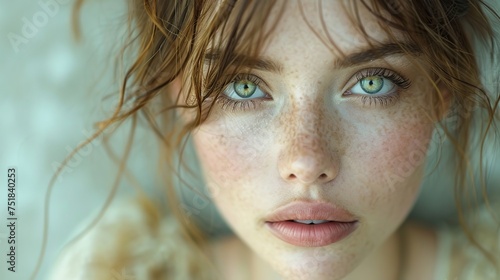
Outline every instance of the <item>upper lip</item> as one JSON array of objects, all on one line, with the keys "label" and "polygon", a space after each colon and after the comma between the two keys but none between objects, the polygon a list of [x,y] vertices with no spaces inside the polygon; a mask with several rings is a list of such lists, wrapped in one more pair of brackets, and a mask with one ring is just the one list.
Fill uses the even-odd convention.
[{"label": "upper lip", "polygon": [[329,203],[321,202],[312,202],[296,201],[280,207],[272,213],[266,218],[266,222],[277,222],[291,220],[326,220],[338,222],[355,222],[358,220],[349,212],[342,208]]}]

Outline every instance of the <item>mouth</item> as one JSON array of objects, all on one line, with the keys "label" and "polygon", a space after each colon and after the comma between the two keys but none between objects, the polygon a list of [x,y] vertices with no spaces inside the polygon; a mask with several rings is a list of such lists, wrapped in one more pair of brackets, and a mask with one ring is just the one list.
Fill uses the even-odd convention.
[{"label": "mouth", "polygon": [[354,216],[344,209],[325,203],[312,203],[298,202],[286,206],[275,211],[266,221],[266,226],[275,236],[283,241],[292,245],[304,247],[317,247],[326,246],[340,241],[348,236],[357,229],[359,222]]},{"label": "mouth", "polygon": [[309,224],[307,225],[316,224],[321,224],[329,222],[333,222],[332,221],[326,220],[290,220],[293,222],[304,224]]}]

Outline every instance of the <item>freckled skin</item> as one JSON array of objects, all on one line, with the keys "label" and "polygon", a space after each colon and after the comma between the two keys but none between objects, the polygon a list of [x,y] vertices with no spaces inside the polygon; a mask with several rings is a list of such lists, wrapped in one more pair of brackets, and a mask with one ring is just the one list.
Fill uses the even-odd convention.
[{"label": "freckled skin", "polygon": [[[330,51],[309,29],[300,15],[296,2],[290,1],[271,41],[264,49],[262,55],[276,60],[284,65],[283,75],[266,73],[266,82],[272,85],[273,100],[254,110],[231,112],[216,112],[217,117],[210,119],[192,134],[208,186],[216,191],[213,199],[221,213],[235,232],[270,269],[286,279],[348,279],[364,268],[370,267],[370,259],[385,257],[384,245],[394,238],[394,233],[403,221],[414,203],[422,177],[423,163],[411,158],[424,153],[434,125],[424,114],[428,92],[417,91],[424,86],[413,87],[401,92],[398,101],[386,107],[364,105],[359,99],[342,96],[343,92],[356,84],[346,84],[348,78],[365,68],[330,71],[330,64],[335,57]],[[360,224],[357,230],[340,242],[319,248],[295,247],[278,239],[265,228],[263,219],[277,208],[298,199],[311,199],[325,201],[341,206],[358,217]],[[347,18],[340,2],[336,1],[329,3],[324,2],[324,9],[330,11],[324,18],[327,25],[335,28],[331,36],[345,54],[367,44]],[[393,70],[413,79],[421,74],[400,56]],[[313,2],[303,2],[308,20],[318,17]],[[373,37],[385,39],[384,33],[376,29],[372,23]],[[370,66],[387,67],[387,63],[382,61]],[[367,21],[371,17],[364,11]]]}]

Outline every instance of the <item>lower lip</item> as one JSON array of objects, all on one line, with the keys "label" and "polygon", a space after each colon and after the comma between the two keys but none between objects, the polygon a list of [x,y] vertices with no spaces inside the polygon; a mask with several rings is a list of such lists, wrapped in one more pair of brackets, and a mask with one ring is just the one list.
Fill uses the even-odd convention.
[{"label": "lower lip", "polygon": [[328,245],[339,241],[351,234],[357,227],[358,222],[330,222],[319,224],[310,225],[308,224],[303,224],[291,221],[283,221],[281,222],[268,222],[266,223],[273,234],[282,240],[293,245],[307,247],[319,247]]}]

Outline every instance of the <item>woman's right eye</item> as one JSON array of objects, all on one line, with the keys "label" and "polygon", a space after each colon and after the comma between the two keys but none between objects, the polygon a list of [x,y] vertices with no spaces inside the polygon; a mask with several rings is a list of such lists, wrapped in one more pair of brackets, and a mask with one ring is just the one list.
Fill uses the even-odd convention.
[{"label": "woman's right eye", "polygon": [[255,80],[257,77],[250,78],[249,76],[244,78],[237,78],[232,82],[228,85],[224,91],[224,94],[229,98],[236,100],[243,100],[250,99],[263,98],[267,96],[259,87],[259,81]]},{"label": "woman's right eye", "polygon": [[245,74],[247,75],[240,75],[233,79],[231,83],[229,83],[221,94],[220,93],[216,101],[221,104],[223,110],[240,111],[255,110],[264,100],[271,100],[273,99],[258,86],[262,81],[261,79],[253,75]]}]

